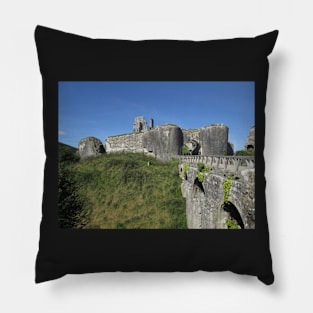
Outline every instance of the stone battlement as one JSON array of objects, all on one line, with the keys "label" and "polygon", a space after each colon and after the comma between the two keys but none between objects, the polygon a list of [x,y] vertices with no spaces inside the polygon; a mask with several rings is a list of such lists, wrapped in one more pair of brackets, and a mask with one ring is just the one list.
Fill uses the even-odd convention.
[{"label": "stone battlement", "polygon": [[208,156],[199,156],[194,155],[194,156],[180,156],[180,161],[183,165],[187,162],[192,166],[196,168],[198,163],[202,163],[208,166],[212,169],[225,171],[232,173],[237,173],[245,169],[254,169],[255,165],[255,161],[254,156],[214,156],[216,155]]}]

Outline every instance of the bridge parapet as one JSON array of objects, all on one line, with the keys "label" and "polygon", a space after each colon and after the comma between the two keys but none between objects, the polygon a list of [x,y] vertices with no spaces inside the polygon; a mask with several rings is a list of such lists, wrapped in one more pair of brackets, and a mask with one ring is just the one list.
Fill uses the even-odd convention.
[{"label": "bridge parapet", "polygon": [[239,172],[245,169],[255,169],[255,161],[254,156],[227,156],[213,155],[209,156],[199,155],[192,155],[188,156],[180,156],[180,163],[184,163],[189,162],[190,166],[196,168],[198,163],[202,163],[211,168],[212,169],[225,171],[233,173]]},{"label": "bridge parapet", "polygon": [[[225,229],[229,228],[228,222],[235,219],[240,227],[246,229],[255,229],[255,182],[254,157],[248,156],[214,156],[182,156],[180,159],[179,169],[182,180],[181,188],[183,197],[186,197],[186,206],[187,222],[188,228],[195,229]],[[225,198],[225,188],[224,183],[227,179],[230,183],[230,187],[228,191],[227,202],[231,209],[226,209],[223,205]],[[198,163],[203,163],[211,169],[210,171],[203,171],[201,176],[198,167]],[[228,179],[232,177],[230,181]]]}]

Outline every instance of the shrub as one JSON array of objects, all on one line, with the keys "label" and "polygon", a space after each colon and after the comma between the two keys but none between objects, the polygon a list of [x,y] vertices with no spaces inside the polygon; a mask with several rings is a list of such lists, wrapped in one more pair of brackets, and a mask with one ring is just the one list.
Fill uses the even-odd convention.
[{"label": "shrub", "polygon": [[199,171],[203,173],[210,173],[211,169],[210,171],[210,168],[203,163],[202,164],[201,162],[197,164],[197,167],[198,171]]},{"label": "shrub", "polygon": [[70,171],[65,165],[64,163],[60,163],[58,171],[58,202],[59,224],[60,228],[70,228],[82,226],[81,223],[81,217],[83,202],[77,190],[77,185],[75,181],[74,176]]},{"label": "shrub", "polygon": [[235,155],[238,156],[254,156],[254,151],[252,150],[238,150],[240,151],[236,151]]},{"label": "shrub", "polygon": [[230,229],[240,229],[240,227],[237,222],[237,221],[232,219],[228,219],[226,220],[226,224],[229,230]]},{"label": "shrub", "polygon": [[205,164],[200,162],[197,164],[197,167],[198,171],[202,172],[204,170],[205,166]]},{"label": "shrub", "polygon": [[196,175],[197,173],[197,177],[200,183],[203,183],[204,179],[204,173],[202,172],[197,170]]},{"label": "shrub", "polygon": [[58,152],[59,162],[64,162],[68,163],[72,162],[76,162],[80,160],[80,157],[76,148],[73,147],[62,143],[59,143],[58,148]]},{"label": "shrub", "polygon": [[185,143],[182,147],[182,155],[189,155],[190,153],[189,149]]},{"label": "shrub", "polygon": [[78,154],[77,153],[73,153],[69,151],[65,151],[64,153],[59,156],[59,162],[76,162],[80,160],[80,158]]},{"label": "shrub", "polygon": [[225,204],[228,203],[228,199],[230,194],[230,190],[232,185],[233,176],[228,177],[230,178],[225,179],[223,183],[224,195],[223,202],[222,206],[224,207]]},{"label": "shrub", "polygon": [[186,162],[183,168],[184,175],[185,179],[187,179],[188,167],[189,169],[190,163],[188,162]]}]

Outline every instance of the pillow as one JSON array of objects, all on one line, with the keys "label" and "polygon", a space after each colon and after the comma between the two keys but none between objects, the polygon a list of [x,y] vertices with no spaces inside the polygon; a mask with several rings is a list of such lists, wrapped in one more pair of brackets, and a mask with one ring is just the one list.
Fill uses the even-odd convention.
[{"label": "pillow", "polygon": [[[36,284],[71,274],[111,271],[147,271],[151,272],[194,271],[226,271],[255,276],[268,286],[274,281],[269,243],[269,236],[266,212],[264,167],[265,102],[269,66],[267,56],[271,53],[277,38],[278,30],[253,38],[204,41],[146,40],[140,41],[93,39],[38,26],[34,32],[43,82],[43,108],[45,148],[46,158],[39,249],[36,261]],[[233,150],[240,150],[235,156]]]}]

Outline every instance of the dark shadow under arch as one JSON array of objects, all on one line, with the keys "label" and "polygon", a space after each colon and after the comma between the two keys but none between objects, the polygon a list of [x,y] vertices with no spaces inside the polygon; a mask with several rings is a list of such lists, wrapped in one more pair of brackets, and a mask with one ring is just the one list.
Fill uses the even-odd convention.
[{"label": "dark shadow under arch", "polygon": [[197,177],[194,182],[194,187],[195,185],[197,189],[198,187],[204,194],[204,189],[203,185],[199,180]]},{"label": "dark shadow under arch", "polygon": [[238,224],[241,228],[242,229],[244,229],[244,225],[240,214],[238,210],[234,204],[230,202],[226,202],[228,203],[224,203],[223,207],[225,211],[229,213],[232,218],[236,220]]}]

